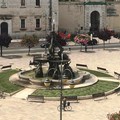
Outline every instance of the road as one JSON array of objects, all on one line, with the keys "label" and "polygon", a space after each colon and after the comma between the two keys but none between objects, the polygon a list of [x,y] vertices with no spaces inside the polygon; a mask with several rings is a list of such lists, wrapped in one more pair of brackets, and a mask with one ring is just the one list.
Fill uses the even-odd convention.
[{"label": "road", "polygon": [[[3,47],[3,54],[12,54],[21,53],[25,53],[26,52],[27,53],[28,52],[28,48],[20,46],[20,43],[14,43],[16,42],[12,43],[11,42],[10,47],[6,48]],[[42,42],[44,41],[40,42],[36,47],[31,48],[31,53],[42,52],[46,51],[45,50],[45,49],[40,47],[40,44],[44,43]],[[105,45],[105,48],[119,48],[120,46],[120,42],[116,41],[118,42],[115,43],[111,42],[113,43],[108,43],[108,41]],[[97,49],[103,49],[104,47],[103,48],[103,43],[99,43],[98,45],[88,46],[87,45],[87,49],[88,51],[92,49],[92,50]],[[67,49],[71,48],[71,50],[81,49],[81,46],[79,45],[66,45],[68,46],[63,46],[64,50],[69,50]],[[82,51],[86,50],[85,49],[85,46],[82,46]]]}]

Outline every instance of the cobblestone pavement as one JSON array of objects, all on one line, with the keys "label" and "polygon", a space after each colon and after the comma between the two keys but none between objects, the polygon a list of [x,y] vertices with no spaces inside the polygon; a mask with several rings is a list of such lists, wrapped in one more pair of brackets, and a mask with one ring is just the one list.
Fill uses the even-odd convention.
[{"label": "cobblestone pavement", "polygon": [[[13,97],[8,97],[5,99],[0,99],[0,120],[50,120],[60,120],[60,114],[57,110],[57,106],[59,105],[59,101],[45,101],[45,103],[41,103],[29,102],[28,101]],[[83,100],[79,100],[79,103],[71,103],[72,109],[72,111],[63,111],[63,120],[107,120],[106,114],[111,113],[118,112],[120,109],[120,96],[116,95],[117,94],[113,94],[108,96],[108,99],[99,101],[94,101],[93,99]],[[90,69],[95,69],[96,71],[96,67],[99,66],[104,67],[108,69],[109,73],[113,75],[114,71],[116,71],[120,73],[120,66],[119,68],[120,62],[120,50],[119,48],[115,49],[111,48],[113,49],[99,50],[91,50],[86,53],[84,52],[80,52],[79,50],[73,51],[72,50],[70,55],[69,53],[69,56],[71,60],[71,65],[73,69],[76,69],[76,63],[87,64]],[[20,55],[10,55],[13,57],[11,57],[7,55],[1,58],[0,56],[0,65],[4,65],[12,63],[12,67],[15,68],[20,68],[25,69],[29,68],[29,61],[33,58],[24,54],[23,55],[19,54]]]}]

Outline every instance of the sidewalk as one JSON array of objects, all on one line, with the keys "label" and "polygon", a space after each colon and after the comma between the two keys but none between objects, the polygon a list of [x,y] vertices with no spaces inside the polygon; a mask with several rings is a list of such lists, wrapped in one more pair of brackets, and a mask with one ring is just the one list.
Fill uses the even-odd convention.
[{"label": "sidewalk", "polygon": [[[120,43],[120,40],[116,38],[112,37],[111,38],[111,39],[106,41],[105,43],[107,44],[110,43]],[[10,47],[13,45],[11,44],[15,45],[13,44],[17,44],[19,47],[21,39],[13,39],[11,42]],[[92,38],[95,39],[98,41],[98,44],[103,44],[103,40],[98,39],[100,38],[94,37]],[[77,44],[71,41],[66,42],[69,44],[67,45],[77,45]],[[41,39],[39,39],[39,43],[41,44],[41,43],[45,42],[45,38]],[[14,47],[15,47],[15,46],[14,45]]]},{"label": "sidewalk", "polygon": [[[5,99],[1,99],[0,102],[0,120],[14,120],[12,119],[19,120],[59,120],[60,118],[60,114],[57,110],[57,106],[61,103],[58,101],[45,101],[45,103],[40,103],[30,102],[21,99],[22,95],[26,95],[32,93],[35,90],[27,89],[26,90],[30,91],[26,94],[26,91],[21,91],[21,96],[20,94],[13,97],[8,97]],[[79,103],[71,103],[72,109],[72,111],[69,111],[63,112],[63,120],[108,120],[106,116],[108,113],[112,113],[119,112],[120,108],[120,96],[115,95],[117,94],[112,94],[107,97],[108,99],[100,101],[94,101],[93,99],[83,100],[79,101]],[[78,63],[83,64],[87,64],[88,68],[95,70],[97,70],[97,66],[103,67],[107,69],[109,72],[109,74],[114,75],[114,71],[120,73],[120,51],[118,47],[118,50],[111,50],[111,51],[99,49],[92,50],[92,52],[81,52],[78,50],[72,50],[69,56],[71,60],[71,62],[70,66],[75,70],[76,70],[76,64]],[[0,65],[3,65],[13,63],[12,69],[13,68],[20,68],[24,69],[29,67],[29,63],[33,58],[32,56],[28,56],[24,53],[25,54],[20,54],[18,55],[22,57],[17,57],[10,59],[7,57],[0,57]]]},{"label": "sidewalk", "polygon": [[17,93],[12,96],[14,98],[19,98],[25,100],[27,99],[28,95],[32,94],[36,89],[26,88]]}]

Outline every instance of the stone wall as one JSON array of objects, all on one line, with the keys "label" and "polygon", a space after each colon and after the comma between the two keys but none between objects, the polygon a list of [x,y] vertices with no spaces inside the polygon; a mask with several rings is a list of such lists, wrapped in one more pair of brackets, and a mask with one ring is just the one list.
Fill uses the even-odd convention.
[{"label": "stone wall", "polygon": [[[120,1],[114,2],[110,2],[110,8],[116,13],[108,15],[107,11],[108,5],[105,4],[105,0],[101,1],[96,0],[92,0],[89,2],[93,2],[93,5],[90,4],[86,5],[82,4],[85,2],[82,0],[78,0],[74,2],[68,1],[70,2],[59,2],[59,29],[62,30],[66,30],[66,31],[71,33],[82,32],[88,32],[90,28],[91,24],[90,25],[91,17],[90,19],[92,11],[97,11],[99,14],[100,24],[99,29],[107,28],[112,29],[118,31],[120,31]],[[88,1],[86,0],[85,0],[86,2]]]},{"label": "stone wall", "polygon": [[[8,34],[9,34],[14,37],[18,38],[21,37],[25,34],[36,34],[40,36],[38,37],[42,37],[45,36],[47,30],[49,30],[49,0],[39,0],[41,1],[40,6],[36,6],[35,0],[25,0],[25,6],[21,6],[21,0],[4,0],[4,5],[2,2],[3,0],[0,0],[0,23],[5,22],[8,24]],[[54,7],[53,10],[56,13],[58,13],[58,1],[56,0],[52,0],[52,7]],[[25,26],[26,29],[25,30],[21,30],[20,28],[21,24],[21,18],[24,18],[25,20],[26,25]],[[39,18],[41,24],[40,29],[36,29],[36,19]],[[56,31],[58,28],[58,14],[55,15],[56,23]],[[53,11],[52,14],[54,14]]]}]

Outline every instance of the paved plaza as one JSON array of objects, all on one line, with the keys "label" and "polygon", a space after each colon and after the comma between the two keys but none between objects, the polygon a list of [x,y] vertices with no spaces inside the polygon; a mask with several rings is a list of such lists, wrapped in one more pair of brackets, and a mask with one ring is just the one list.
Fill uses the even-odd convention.
[{"label": "paved plaza", "polygon": [[[6,99],[0,99],[0,120],[60,120],[60,114],[57,110],[57,106],[59,105],[59,101],[49,101],[45,100],[45,103],[41,103],[29,102],[26,100],[22,98],[22,94],[19,98],[19,94],[11,97],[6,97]],[[108,99],[99,101],[94,101],[93,99],[83,100],[79,100],[79,103],[71,103],[72,109],[73,107],[72,111],[63,111],[63,120],[107,120],[106,114],[111,113],[118,112],[120,109],[120,98],[117,94],[113,94],[108,96]],[[101,49],[89,49],[88,52],[80,52],[80,50],[75,50],[70,52],[69,56],[71,60],[71,64],[70,64],[73,69],[76,69],[76,63],[87,64],[88,68],[92,69],[97,70],[97,66],[104,67],[108,70],[111,75],[114,75],[114,71],[116,71],[120,74],[120,48],[110,48],[105,50]],[[0,65],[12,64],[12,68],[16,68],[27,69],[29,68],[29,61],[33,59],[32,56],[27,56],[26,54],[8,55],[7,54],[3,56],[5,57],[0,58]],[[28,89],[29,93],[33,92],[35,90],[33,90]]]}]

